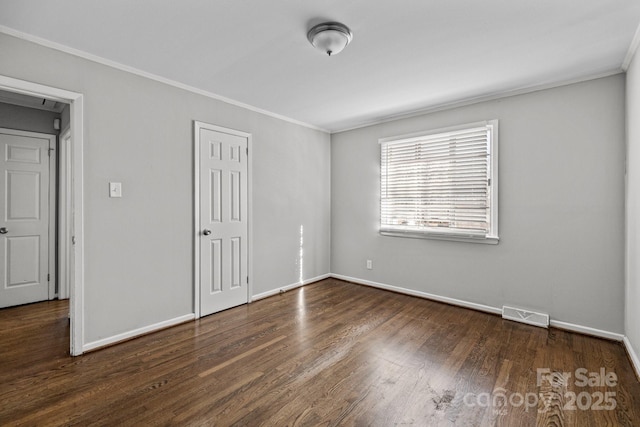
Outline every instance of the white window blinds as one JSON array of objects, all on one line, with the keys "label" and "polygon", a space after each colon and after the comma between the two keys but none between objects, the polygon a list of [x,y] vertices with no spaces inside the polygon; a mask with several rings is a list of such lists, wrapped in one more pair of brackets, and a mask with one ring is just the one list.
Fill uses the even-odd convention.
[{"label": "white window blinds", "polygon": [[497,120],[448,131],[406,138],[381,141],[381,231],[395,233],[414,233],[449,235],[476,238],[497,238],[497,212],[493,212],[497,204],[495,189],[497,185],[494,179],[493,139],[497,126]]}]

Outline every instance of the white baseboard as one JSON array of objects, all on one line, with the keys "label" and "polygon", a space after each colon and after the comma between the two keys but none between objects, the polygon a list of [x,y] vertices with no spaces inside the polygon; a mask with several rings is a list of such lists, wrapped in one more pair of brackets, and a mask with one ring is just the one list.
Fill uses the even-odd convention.
[{"label": "white baseboard", "polygon": [[[489,313],[501,315],[503,311],[499,308],[490,306],[433,294],[366,280],[337,274],[331,274],[331,277],[355,283],[369,286],[436,301]],[[622,341],[626,337],[622,334],[616,333],[554,320],[550,320],[550,326],[561,329],[613,340],[618,341]]]},{"label": "white baseboard", "polygon": [[256,301],[262,299],[278,294],[282,291],[283,292],[291,290],[299,287],[331,277],[331,274],[327,273],[313,278],[307,279],[301,282],[297,282],[283,287],[278,288],[259,294],[253,295],[251,301]]},{"label": "white baseboard", "polygon": [[331,277],[342,280],[373,287],[409,295],[445,303],[462,307],[499,315],[502,315],[502,310],[499,308],[452,298],[437,295],[414,290],[362,279],[335,274],[331,274]]},{"label": "white baseboard", "polygon": [[[442,296],[372,281],[336,274],[325,274],[252,296],[252,301],[256,301],[279,293],[290,290],[331,277],[346,281],[413,296],[493,314],[501,315],[502,311],[500,308]],[[195,320],[195,314],[191,313],[110,337],[88,343],[83,346],[82,351],[87,352],[132,338],[190,321]],[[623,342],[631,360],[632,365],[640,379],[640,360],[627,337],[621,334],[555,320],[550,320],[550,326],[565,330]]]},{"label": "white baseboard", "polygon": [[561,321],[555,320],[550,320],[550,326],[553,327],[573,332],[576,332],[597,337],[602,338],[608,339],[616,341],[623,341],[624,337],[623,334],[611,332],[593,328]]},{"label": "white baseboard", "polygon": [[91,342],[83,345],[82,350],[85,352],[93,350],[113,344],[129,339],[173,326],[196,319],[195,316],[192,312],[191,314],[181,316],[133,330],[106,338]]},{"label": "white baseboard", "polygon": [[632,345],[627,336],[624,336],[623,342],[636,373],[636,375],[640,380],[640,359],[638,355],[635,351]]},{"label": "white baseboard", "polygon": [[[86,352],[110,345],[146,334],[173,326],[190,321],[195,320],[195,314],[192,313],[140,328],[106,338],[84,344],[81,351]],[[296,283],[253,296],[251,301],[253,301],[277,294],[281,291],[286,291],[331,277],[329,273]]]}]

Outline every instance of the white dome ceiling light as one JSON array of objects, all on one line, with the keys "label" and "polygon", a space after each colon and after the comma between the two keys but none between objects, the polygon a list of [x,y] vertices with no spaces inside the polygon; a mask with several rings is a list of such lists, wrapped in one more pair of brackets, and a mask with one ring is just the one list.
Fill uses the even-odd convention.
[{"label": "white dome ceiling light", "polygon": [[314,47],[330,56],[340,53],[351,41],[353,37],[353,35],[349,28],[343,24],[336,22],[327,22],[316,25],[310,29],[307,35],[308,40]]}]

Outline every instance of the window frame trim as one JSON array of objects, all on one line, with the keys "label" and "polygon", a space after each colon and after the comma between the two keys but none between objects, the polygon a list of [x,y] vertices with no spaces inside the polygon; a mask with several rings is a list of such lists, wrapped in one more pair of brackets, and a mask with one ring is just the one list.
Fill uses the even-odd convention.
[{"label": "window frame trim", "polygon": [[384,236],[429,239],[455,241],[472,243],[495,244],[499,243],[498,224],[498,216],[499,182],[498,175],[499,119],[488,120],[428,130],[378,139],[381,151],[383,144],[393,142],[413,142],[429,136],[478,127],[488,127],[490,134],[488,146],[489,159],[490,199],[490,218],[489,231],[486,235],[445,230],[437,231],[429,230],[419,231],[415,230],[405,231],[401,230],[383,229],[380,209],[382,202],[382,159],[379,155],[379,201],[378,205],[379,221],[378,228],[379,234]]}]

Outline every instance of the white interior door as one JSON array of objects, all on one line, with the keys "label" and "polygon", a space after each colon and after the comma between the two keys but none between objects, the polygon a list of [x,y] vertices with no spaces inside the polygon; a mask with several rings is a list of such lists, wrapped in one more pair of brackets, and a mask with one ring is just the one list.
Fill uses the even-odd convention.
[{"label": "white interior door", "polygon": [[53,298],[53,282],[49,283],[50,237],[50,148],[53,149],[56,136],[29,132],[0,129],[0,240],[0,308],[45,300]]},{"label": "white interior door", "polygon": [[218,127],[199,124],[197,133],[199,153],[199,187],[200,225],[198,235],[200,251],[200,312],[202,316],[243,304],[248,302],[248,198],[247,194],[248,182],[248,137],[232,131],[226,132]]}]

